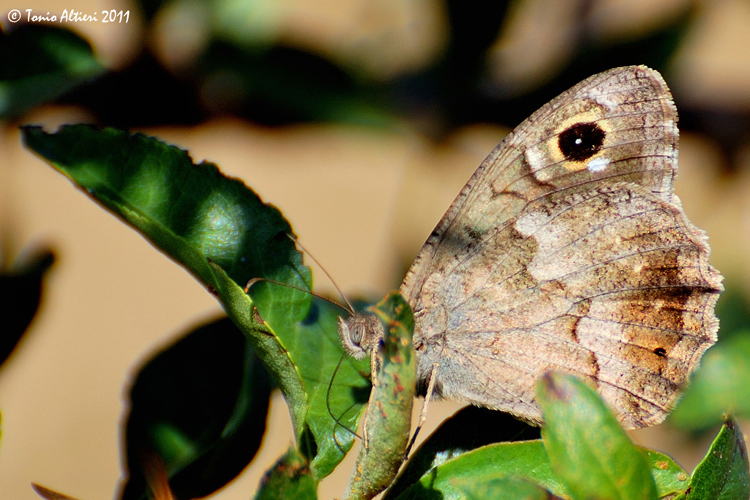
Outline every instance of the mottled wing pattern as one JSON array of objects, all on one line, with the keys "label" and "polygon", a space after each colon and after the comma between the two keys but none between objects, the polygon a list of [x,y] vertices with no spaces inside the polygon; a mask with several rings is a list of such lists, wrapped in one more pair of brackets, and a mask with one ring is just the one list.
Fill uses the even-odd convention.
[{"label": "mottled wing pattern", "polygon": [[677,166],[677,114],[667,87],[659,73],[644,67],[624,67],[592,76],[548,103],[520,125],[482,163],[428,239],[408,273],[400,290],[415,310],[415,345],[419,357],[418,376],[425,382],[435,365],[438,395],[510,412],[534,424],[542,420],[534,398],[534,385],[539,376],[551,369],[573,373],[593,383],[627,428],[651,425],[663,420],[705,350],[715,342],[718,323],[712,311],[721,288],[721,276],[708,263],[709,251],[704,234],[688,221],[672,188]]}]

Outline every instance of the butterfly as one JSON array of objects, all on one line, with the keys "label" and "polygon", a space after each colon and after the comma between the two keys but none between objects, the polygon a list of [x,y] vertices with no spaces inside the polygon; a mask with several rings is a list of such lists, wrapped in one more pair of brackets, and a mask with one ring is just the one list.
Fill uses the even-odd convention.
[{"label": "butterfly", "polygon": [[[422,388],[431,383],[435,396],[505,411],[529,423],[540,425],[542,418],[533,390],[539,377],[551,370],[572,374],[592,384],[626,429],[655,425],[667,416],[704,352],[716,342],[718,323],[713,310],[722,286],[722,276],[708,262],[710,252],[705,233],[689,222],[672,187],[677,171],[678,139],[677,112],[669,90],[660,73],[640,65],[612,69],[584,80],[540,108],[514,130],[483,161],[428,238],[405,277],[399,290],[414,310],[417,377]],[[381,342],[383,331],[371,317],[357,315],[340,321],[339,334],[347,353],[362,358]]]}]

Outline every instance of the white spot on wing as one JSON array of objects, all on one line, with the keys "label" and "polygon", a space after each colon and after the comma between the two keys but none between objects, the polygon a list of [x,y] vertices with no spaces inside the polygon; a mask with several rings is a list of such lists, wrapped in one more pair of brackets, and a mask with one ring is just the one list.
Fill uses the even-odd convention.
[{"label": "white spot on wing", "polygon": [[610,163],[609,159],[600,156],[592,160],[587,164],[587,168],[590,172],[594,172],[594,173],[603,171]]},{"label": "white spot on wing", "polygon": [[588,98],[601,105],[607,108],[607,111],[612,111],[616,108],[621,104],[620,100],[617,98],[617,94],[601,94],[597,92],[589,95]]},{"label": "white spot on wing", "polygon": [[538,173],[542,171],[546,163],[545,158],[543,152],[533,147],[525,150],[524,154],[532,172],[538,178]]},{"label": "white spot on wing", "polygon": [[519,217],[514,224],[517,231],[523,236],[533,238],[538,244],[537,251],[527,268],[532,277],[540,282],[556,278],[561,272],[561,263],[554,259],[550,261],[547,256],[554,255],[555,251],[566,239],[565,228],[554,222],[554,217],[542,212],[530,212]]}]

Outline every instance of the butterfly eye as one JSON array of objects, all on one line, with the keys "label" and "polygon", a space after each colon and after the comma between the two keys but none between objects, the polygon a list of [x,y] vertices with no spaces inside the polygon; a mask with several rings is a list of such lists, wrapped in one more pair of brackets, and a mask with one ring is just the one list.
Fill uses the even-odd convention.
[{"label": "butterfly eye", "polygon": [[338,332],[343,346],[347,353],[356,359],[362,359],[366,354],[365,348],[362,344],[362,340],[365,333],[365,330],[358,316],[347,319],[339,318],[339,323]]},{"label": "butterfly eye", "polygon": [[351,339],[352,343],[358,346],[361,346],[364,335],[364,325],[360,323],[353,323],[351,330]]},{"label": "butterfly eye", "polygon": [[566,129],[559,135],[558,144],[560,150],[566,159],[572,161],[583,161],[593,156],[601,149],[606,135],[604,130],[600,126],[595,123],[578,123]]}]

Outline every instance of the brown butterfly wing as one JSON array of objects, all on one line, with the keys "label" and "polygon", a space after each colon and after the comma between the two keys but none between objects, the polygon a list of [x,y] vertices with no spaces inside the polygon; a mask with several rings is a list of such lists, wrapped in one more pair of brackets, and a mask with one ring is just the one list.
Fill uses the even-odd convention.
[{"label": "brown butterfly wing", "polygon": [[400,289],[415,310],[415,344],[419,357],[419,376],[425,380],[436,363],[438,392],[446,397],[503,410],[535,423],[542,420],[534,398],[534,384],[540,375],[551,369],[573,373],[593,383],[627,428],[650,425],[663,420],[704,351],[715,342],[718,323],[712,312],[721,287],[721,277],[709,264],[705,236],[687,220],[671,187],[676,171],[677,142],[676,113],[668,88],[658,73],[643,67],[616,68],[583,81],[537,111],[502,142],[480,166],[426,242]]}]

